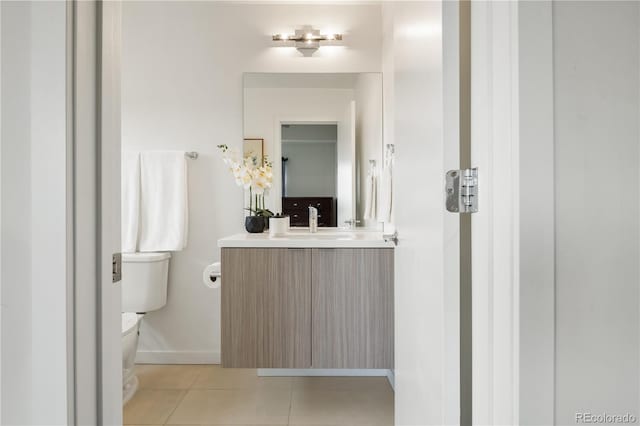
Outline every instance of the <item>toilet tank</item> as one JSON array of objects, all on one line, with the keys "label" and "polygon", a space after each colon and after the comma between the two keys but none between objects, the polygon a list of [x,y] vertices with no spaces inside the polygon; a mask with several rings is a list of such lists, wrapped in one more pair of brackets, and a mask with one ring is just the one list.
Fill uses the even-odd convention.
[{"label": "toilet tank", "polygon": [[122,312],[135,312],[140,313],[154,311],[166,305],[167,295],[168,272],[170,253],[122,253]]}]

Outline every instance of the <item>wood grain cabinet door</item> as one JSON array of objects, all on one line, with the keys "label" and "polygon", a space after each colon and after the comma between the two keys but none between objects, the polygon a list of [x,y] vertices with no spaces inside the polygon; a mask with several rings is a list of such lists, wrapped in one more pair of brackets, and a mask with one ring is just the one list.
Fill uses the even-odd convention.
[{"label": "wood grain cabinet door", "polygon": [[247,368],[309,368],[311,364],[311,249],[249,248],[222,248],[222,362],[224,367]]},{"label": "wood grain cabinet door", "polygon": [[314,368],[358,368],[389,369],[393,367],[393,249],[313,249],[312,262],[312,363]]}]

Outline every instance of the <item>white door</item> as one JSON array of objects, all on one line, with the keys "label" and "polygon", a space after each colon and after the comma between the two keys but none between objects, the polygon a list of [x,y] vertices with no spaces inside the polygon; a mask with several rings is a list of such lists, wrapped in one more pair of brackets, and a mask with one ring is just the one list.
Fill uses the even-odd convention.
[{"label": "white door", "polygon": [[355,152],[356,148],[356,105],[355,101],[351,101],[344,110],[342,117],[338,124],[337,159],[337,186],[336,190],[337,198],[337,226],[344,226],[346,221],[355,220],[356,216],[355,207],[355,175],[356,171],[354,165],[356,162]]},{"label": "white door", "polygon": [[385,55],[385,128],[393,127],[392,134],[386,133],[385,143],[395,143],[394,190],[394,213],[399,240],[395,256],[395,425],[445,425],[460,424],[459,359],[459,215],[446,212],[444,204],[444,177],[447,170],[459,168],[458,110],[458,5],[453,2],[388,2],[383,8],[385,42],[389,55]]}]

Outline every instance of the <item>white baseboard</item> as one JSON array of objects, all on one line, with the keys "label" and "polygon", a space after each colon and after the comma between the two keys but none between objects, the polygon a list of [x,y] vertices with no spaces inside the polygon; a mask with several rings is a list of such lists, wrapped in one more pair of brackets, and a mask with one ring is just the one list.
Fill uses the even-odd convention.
[{"label": "white baseboard", "polygon": [[136,363],[141,364],[220,364],[220,352],[196,351],[138,351],[136,355]]}]

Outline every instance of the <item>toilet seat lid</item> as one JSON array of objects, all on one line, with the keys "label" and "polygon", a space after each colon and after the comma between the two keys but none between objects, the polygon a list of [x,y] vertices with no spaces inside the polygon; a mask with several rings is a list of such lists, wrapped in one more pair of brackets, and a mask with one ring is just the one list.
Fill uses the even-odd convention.
[{"label": "toilet seat lid", "polygon": [[137,325],[141,315],[134,313],[122,313],[122,331],[123,335],[127,334],[134,330]]}]

